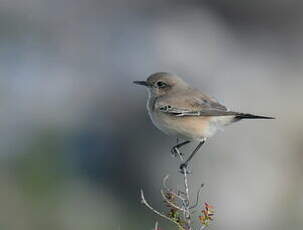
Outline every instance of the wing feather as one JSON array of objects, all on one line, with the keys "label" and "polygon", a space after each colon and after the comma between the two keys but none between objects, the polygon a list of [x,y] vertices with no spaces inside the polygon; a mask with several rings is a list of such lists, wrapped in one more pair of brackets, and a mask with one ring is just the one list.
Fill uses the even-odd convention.
[{"label": "wing feather", "polygon": [[175,116],[179,117],[186,116],[226,116],[235,115],[238,113],[230,111],[223,105],[222,105],[213,98],[206,95],[198,91],[192,91],[189,93],[187,93],[171,95],[169,97],[165,97],[158,101],[157,104],[159,111]]}]

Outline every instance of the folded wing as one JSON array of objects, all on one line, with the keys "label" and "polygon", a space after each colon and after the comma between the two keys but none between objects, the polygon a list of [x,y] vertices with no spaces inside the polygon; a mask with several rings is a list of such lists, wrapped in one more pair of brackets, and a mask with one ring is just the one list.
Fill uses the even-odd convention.
[{"label": "folded wing", "polygon": [[198,91],[193,91],[189,92],[185,92],[181,94],[180,93],[176,95],[171,95],[162,99],[158,101],[157,106],[161,112],[176,116],[224,116],[237,115],[238,113],[230,111],[223,105],[219,103],[213,98],[203,94]]}]

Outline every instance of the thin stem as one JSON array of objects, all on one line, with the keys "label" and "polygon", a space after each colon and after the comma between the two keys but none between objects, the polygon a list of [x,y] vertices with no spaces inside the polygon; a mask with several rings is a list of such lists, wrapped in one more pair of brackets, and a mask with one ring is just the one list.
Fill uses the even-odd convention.
[{"label": "thin stem", "polygon": [[[169,192],[176,197],[182,201],[184,201],[185,198],[173,191],[173,189],[170,189],[167,185],[166,183],[169,177],[169,175],[166,175],[163,179],[163,187]],[[180,194],[180,191],[179,192]]]},{"label": "thin stem", "polygon": [[158,222],[156,221],[155,225],[154,230],[158,230]]},{"label": "thin stem", "polygon": [[206,228],[207,226],[206,225],[202,225],[200,228],[200,230],[202,230]]},{"label": "thin stem", "polygon": [[187,171],[186,167],[184,167],[183,170],[184,179],[184,183],[186,198],[183,203],[184,209],[184,216],[187,221],[188,229],[189,230],[193,229],[191,227],[191,219],[189,207],[190,207],[190,203],[189,188],[188,184]]},{"label": "thin stem", "polygon": [[197,193],[196,199],[196,203],[192,206],[189,208],[192,209],[197,207],[199,203],[199,199],[200,193],[202,189],[204,186],[204,184],[200,184],[202,185],[199,187],[199,189]]},{"label": "thin stem", "polygon": [[156,214],[169,221],[177,225],[180,229],[181,230],[187,230],[184,227],[177,222],[163,214],[153,208],[146,200],[144,196],[143,190],[141,188],[141,202],[152,211]]},{"label": "thin stem", "polygon": [[161,192],[161,194],[164,200],[171,206],[181,211],[184,211],[184,209],[178,206],[172,202],[168,199],[167,198],[164,193],[162,189]]},{"label": "thin stem", "polygon": [[[184,212],[183,210],[184,219],[186,220],[188,228],[188,230],[192,230],[191,225],[191,221],[190,204],[190,200],[189,189],[187,173],[187,165],[184,165],[186,166],[182,168],[184,177],[185,196],[185,198],[186,199],[182,200],[183,206]],[[181,161],[184,162],[184,158],[183,157],[180,153],[178,154]]]}]

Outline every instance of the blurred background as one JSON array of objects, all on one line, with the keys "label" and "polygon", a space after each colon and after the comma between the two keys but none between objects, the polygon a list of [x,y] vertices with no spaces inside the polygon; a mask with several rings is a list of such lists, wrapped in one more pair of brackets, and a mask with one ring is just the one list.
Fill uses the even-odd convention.
[{"label": "blurred background", "polygon": [[[215,207],[216,218],[210,229],[234,230],[239,229],[280,230],[284,229],[299,230],[303,228],[303,106],[303,2],[298,0],[257,0],[253,1],[193,0],[181,1],[137,0],[1,0],[0,5],[0,211],[0,229],[44,230],[152,229],[156,220],[160,220],[160,227],[164,230],[175,229],[173,225],[161,220],[139,202],[139,192],[142,187],[150,203],[159,210],[165,210],[159,193],[162,178],[167,174],[171,175],[169,183],[173,188],[182,183],[178,170],[179,161],[171,157],[169,150],[175,143],[175,139],[164,135],[153,126],[147,114],[145,106],[147,95],[144,89],[131,84],[133,80],[143,80],[153,72],[164,71],[177,73],[190,83],[216,98],[233,110],[278,117],[273,121],[244,121],[227,128],[208,141],[192,163],[191,168],[193,172],[190,183],[193,196],[201,182],[207,184],[201,195],[201,201],[207,201]],[[192,144],[185,152],[194,149]]]}]

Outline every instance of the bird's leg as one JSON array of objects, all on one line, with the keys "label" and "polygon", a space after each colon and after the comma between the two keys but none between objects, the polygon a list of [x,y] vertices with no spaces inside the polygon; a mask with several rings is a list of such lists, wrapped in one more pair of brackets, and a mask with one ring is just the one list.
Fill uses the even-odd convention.
[{"label": "bird's leg", "polygon": [[178,144],[172,147],[171,152],[171,154],[175,157],[176,157],[180,155],[182,155],[182,153],[180,153],[179,148],[191,142],[189,141],[185,141],[183,142]]},{"label": "bird's leg", "polygon": [[187,170],[188,164],[193,157],[205,142],[205,140],[201,141],[191,154],[186,161],[181,164],[180,167],[181,172],[184,172],[182,171]]}]

